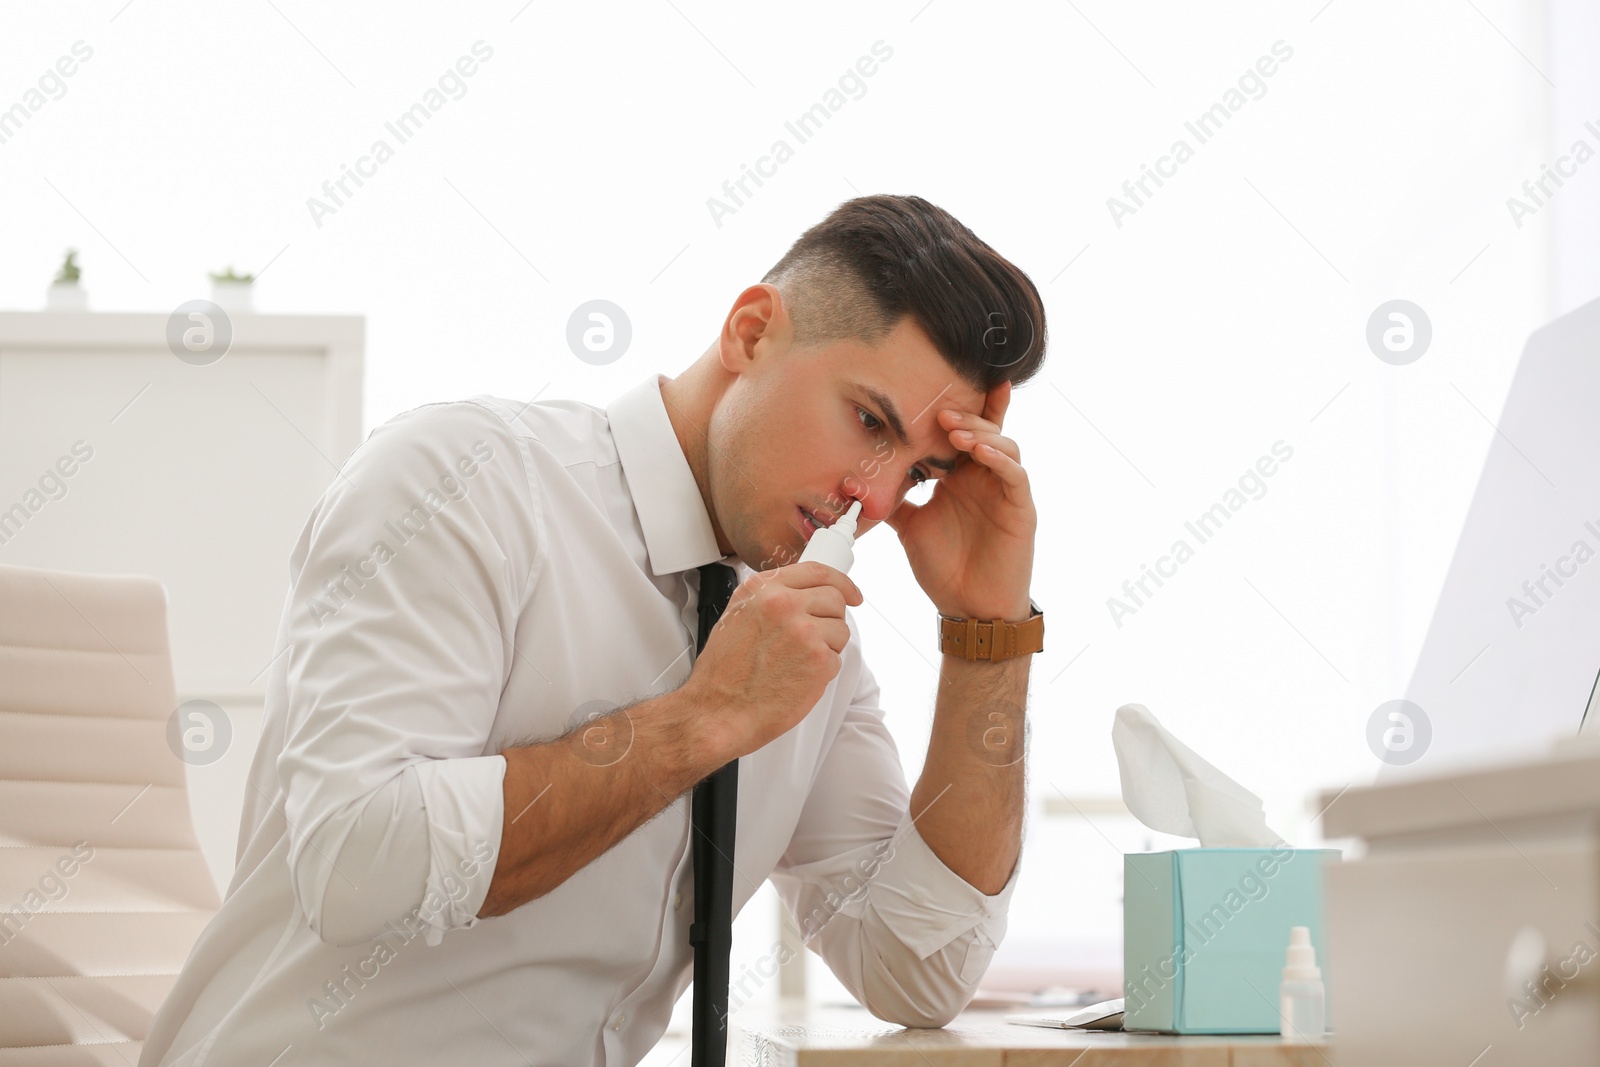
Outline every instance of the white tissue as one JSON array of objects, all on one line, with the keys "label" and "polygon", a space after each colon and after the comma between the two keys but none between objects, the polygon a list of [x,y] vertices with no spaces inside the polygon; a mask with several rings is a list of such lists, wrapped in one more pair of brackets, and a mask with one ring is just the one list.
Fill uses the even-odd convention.
[{"label": "white tissue", "polygon": [[1198,838],[1202,847],[1270,847],[1284,841],[1266,825],[1261,800],[1206,761],[1167,731],[1143,705],[1129,703],[1117,709],[1112,736],[1119,765],[1123,798],[1130,812],[1149,828],[1168,834]]}]

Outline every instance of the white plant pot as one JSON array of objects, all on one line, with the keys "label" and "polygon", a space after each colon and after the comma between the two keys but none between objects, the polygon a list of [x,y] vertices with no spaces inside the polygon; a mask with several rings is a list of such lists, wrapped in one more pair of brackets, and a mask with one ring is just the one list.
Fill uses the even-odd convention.
[{"label": "white plant pot", "polygon": [[50,285],[47,290],[46,310],[80,311],[88,309],[88,298],[86,289],[76,282],[62,283],[57,282]]},{"label": "white plant pot", "polygon": [[249,313],[253,312],[252,301],[252,282],[212,280],[212,301],[229,313]]}]

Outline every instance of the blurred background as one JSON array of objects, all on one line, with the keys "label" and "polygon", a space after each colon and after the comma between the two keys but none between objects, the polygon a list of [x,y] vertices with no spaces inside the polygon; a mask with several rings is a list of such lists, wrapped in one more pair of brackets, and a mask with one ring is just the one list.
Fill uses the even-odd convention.
[{"label": "blurred background", "polygon": [[[168,584],[179,695],[225,707],[230,741],[214,760],[189,767],[197,825],[220,885],[230,878],[244,782],[293,539],[350,447],[400,411],[477,394],[606,402],[649,374],[676,374],[709,346],[735,296],[840,201],[866,193],[916,193],[946,208],[1033,277],[1049,310],[1050,352],[1041,376],[1017,393],[1005,426],[1021,444],[1042,516],[1034,595],[1050,616],[1047,649],[1033,664],[1027,848],[994,983],[1120,966],[1122,852],[1187,842],[1147,831],[1123,811],[1109,728],[1119,704],[1143,702],[1179,737],[1264,799],[1270,825],[1298,846],[1317,845],[1318,793],[1373,780],[1381,764],[1366,733],[1374,708],[1403,696],[1522,345],[1531,331],[1600,294],[1599,11],[1576,0],[1317,0],[1220,4],[921,0],[776,6],[661,0],[589,8],[525,0],[450,5],[116,1],[10,7],[0,20],[0,192],[5,202],[0,308],[38,311],[70,247],[92,312],[160,314],[214,295],[209,272],[253,274],[240,338],[285,315],[275,362],[241,351],[202,369],[164,355],[160,376],[82,375],[81,404],[42,410],[26,389],[47,374],[49,338],[10,315],[0,350],[0,507],[10,506],[80,437],[96,450],[63,495],[0,545],[0,563],[159,575]],[[923,763],[935,675],[930,608],[888,531],[862,541],[854,573],[869,602],[855,614],[910,781]],[[621,311],[630,339],[605,362],[582,357],[567,340],[574,311],[598,299]],[[212,473],[205,489],[138,496],[153,440]],[[1375,312],[1400,299],[1425,346],[1402,363],[1368,342]],[[740,918],[734,968],[771,948],[778,906],[769,889]],[[222,573],[241,590],[230,618],[184,613]],[[358,395],[329,385],[311,351],[359,357]],[[1136,600],[1126,591],[1182,539],[1194,553]],[[1185,526],[1222,501],[1232,517],[1201,544]],[[809,956],[809,996],[831,1002],[846,994]],[[129,551],[172,525],[191,532],[161,556]],[[103,519],[119,491],[134,494],[127,529]],[[262,505],[246,536],[215,518]],[[1247,477],[1264,455],[1278,460],[1270,477]]]}]

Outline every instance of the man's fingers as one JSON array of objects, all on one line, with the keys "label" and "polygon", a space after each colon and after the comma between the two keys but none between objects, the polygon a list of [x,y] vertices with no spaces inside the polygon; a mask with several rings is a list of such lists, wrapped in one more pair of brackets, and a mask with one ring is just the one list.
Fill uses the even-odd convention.
[{"label": "man's fingers", "polygon": [[1002,426],[1005,413],[1008,409],[1012,393],[1012,383],[1007,380],[998,384],[987,393],[983,414],[983,418],[992,422],[997,430]]},{"label": "man's fingers", "polygon": [[987,445],[1005,454],[1015,461],[1021,463],[1020,448],[1015,441],[996,432],[958,430],[951,433],[952,444],[964,451],[971,452],[979,445]]},{"label": "man's fingers", "polygon": [[943,426],[947,431],[962,430],[978,433],[989,433],[999,435],[1002,429],[1001,424],[986,417],[988,410],[986,407],[986,416],[979,416],[956,409],[946,409],[941,412]]},{"label": "man's fingers", "polygon": [[842,619],[827,619],[819,622],[819,632],[832,651],[837,654],[842,654],[849,641],[850,633],[848,626]]},{"label": "man's fingers", "polygon": [[847,602],[839,589],[830,585],[822,585],[797,590],[796,595],[804,611],[813,617],[843,619]]},{"label": "man's fingers", "polygon": [[980,445],[972,453],[974,459],[998,475],[1005,487],[1007,498],[1020,505],[1028,502],[1028,477],[1020,462],[996,448],[986,445]]},{"label": "man's fingers", "polygon": [[835,587],[849,605],[856,606],[865,602],[859,589],[849,577],[835,568],[814,560],[794,564],[781,569],[783,579],[791,588],[802,589],[825,585]]}]

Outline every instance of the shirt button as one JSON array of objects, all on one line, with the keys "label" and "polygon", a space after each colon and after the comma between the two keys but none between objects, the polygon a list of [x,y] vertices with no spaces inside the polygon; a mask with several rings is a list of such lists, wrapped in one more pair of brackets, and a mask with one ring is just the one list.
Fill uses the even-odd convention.
[{"label": "shirt button", "polygon": [[627,1018],[625,1014],[618,1014],[614,1019],[612,1023],[612,1029],[615,1031],[620,1030],[626,1021]]},{"label": "shirt button", "polygon": [[679,892],[675,892],[673,899],[673,906],[674,910],[679,910],[681,907],[683,897],[681,891]]}]

